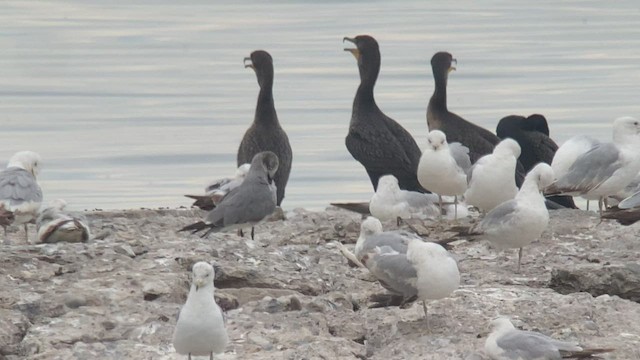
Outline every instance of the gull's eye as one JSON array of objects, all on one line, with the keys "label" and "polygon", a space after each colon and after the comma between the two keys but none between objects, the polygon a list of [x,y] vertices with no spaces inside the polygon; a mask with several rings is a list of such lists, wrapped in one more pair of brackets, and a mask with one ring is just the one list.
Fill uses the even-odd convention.
[{"label": "gull's eye", "polygon": [[638,126],[638,121],[636,121],[632,124],[634,124],[634,126]]}]

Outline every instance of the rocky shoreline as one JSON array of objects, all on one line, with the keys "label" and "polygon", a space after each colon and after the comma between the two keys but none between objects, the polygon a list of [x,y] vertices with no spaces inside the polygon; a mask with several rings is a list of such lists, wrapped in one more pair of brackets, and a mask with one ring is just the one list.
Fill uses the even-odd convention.
[{"label": "rocky shoreline", "polygon": [[[488,321],[498,315],[510,315],[516,326],[594,347],[616,348],[605,359],[640,359],[640,258],[639,225],[624,227],[612,221],[602,221],[591,212],[563,210],[551,212],[551,224],[540,240],[525,248],[521,273],[516,273],[516,252],[495,252],[483,242],[456,241],[451,245],[462,275],[461,287],[451,297],[430,304],[430,330],[424,326],[422,307],[368,309],[370,295],[385,292],[364,269],[350,267],[333,242],[339,241],[352,248],[359,231],[360,215],[331,207],[319,213],[298,209],[287,212],[287,219],[269,222],[256,228],[256,241],[238,237],[234,232],[213,234],[207,240],[175,230],[202,217],[200,210],[138,210],[85,212],[95,237],[86,243],[25,244],[22,230],[11,231],[0,252],[0,359],[179,359],[170,342],[176,317],[188,291],[190,265],[200,260],[216,263],[216,298],[226,312],[231,343],[220,359],[482,359],[482,349],[488,330]],[[450,237],[449,223],[430,222],[418,228],[435,240]],[[387,223],[385,229],[396,228],[395,224]]]}]

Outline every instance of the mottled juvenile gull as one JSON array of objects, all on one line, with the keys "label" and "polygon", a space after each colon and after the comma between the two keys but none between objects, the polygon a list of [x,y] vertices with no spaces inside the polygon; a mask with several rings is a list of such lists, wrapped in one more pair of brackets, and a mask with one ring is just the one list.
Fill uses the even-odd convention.
[{"label": "mottled juvenile gull", "polygon": [[[546,119],[543,115],[537,114],[533,114],[527,117],[516,115],[507,116],[501,119],[498,124],[496,130],[497,136],[502,139],[508,138],[515,139],[521,148],[521,153],[518,159],[523,166],[525,172],[529,172],[534,166],[541,162],[552,164],[553,159],[558,147],[554,140],[550,138],[549,127]],[[570,196],[552,196],[547,199],[566,208],[577,208],[573,200]]]},{"label": "mottled juvenile gull", "polygon": [[375,217],[381,220],[390,220],[409,219],[415,218],[419,219],[423,219],[434,217],[438,214],[438,210],[434,204],[435,200],[434,195],[399,189],[398,180],[392,175],[385,175],[379,178],[378,187],[371,199],[369,205],[369,212]]},{"label": "mottled juvenile gull", "polygon": [[492,360],[555,360],[575,358],[578,359],[592,358],[591,355],[610,352],[614,349],[584,349],[574,342],[568,342],[557,340],[537,332],[519,330],[515,328],[508,318],[500,317],[491,321],[492,331],[485,342],[484,351]]},{"label": "mottled juvenile gull", "polygon": [[258,152],[270,151],[276,154],[280,163],[279,169],[274,178],[277,189],[277,205],[280,206],[285,196],[285,190],[291,170],[293,156],[288,137],[279,122],[274,103],[273,92],[274,69],[271,55],[265,51],[257,50],[244,60],[245,68],[250,67],[255,71],[260,90],[257,100],[254,121],[245,133],[238,150],[237,157],[237,166],[250,162]]},{"label": "mottled juvenile gull", "polygon": [[554,177],[552,168],[544,163],[540,163],[528,173],[520,190],[514,199],[504,202],[492,210],[478,223],[469,230],[470,235],[481,235],[498,249],[519,248],[518,257],[518,273],[520,268],[523,247],[538,239],[549,223],[549,214],[541,191],[553,181]]},{"label": "mottled juvenile gull", "polygon": [[457,204],[458,196],[462,196],[467,189],[467,174],[471,167],[468,148],[460,143],[447,143],[446,135],[442,131],[434,130],[427,135],[427,145],[423,150],[418,169],[418,180],[422,186],[437,194],[439,198],[440,212],[440,216],[442,213],[442,195],[454,196],[454,219],[457,218]]},{"label": "mottled juvenile gull", "polygon": [[374,98],[374,88],[380,69],[380,53],[378,43],[373,37],[366,35],[361,35],[354,38],[345,37],[342,41],[348,41],[355,44],[357,48],[349,48],[344,50],[351,52],[357,60],[360,77],[360,84],[355,96],[349,128],[345,141],[347,149],[355,159],[363,165],[375,190],[377,189],[379,178],[384,175],[389,174],[394,175],[398,180],[400,189],[422,192],[426,192],[418,182],[416,173],[421,153],[419,148],[411,134],[395,121],[384,114],[378,107]]},{"label": "mottled juvenile gull", "polygon": [[[4,219],[0,221],[5,231],[5,237],[7,223],[18,225],[24,224],[25,236],[28,243],[28,239],[27,223],[31,222],[35,220],[42,202],[42,191],[36,179],[39,172],[39,166],[41,162],[41,158],[37,153],[30,151],[22,151],[14,154],[10,159],[6,169],[0,172],[0,208],[3,209]],[[7,220],[13,216],[13,221]],[[13,215],[8,215],[9,211]]]},{"label": "mottled juvenile gull", "polygon": [[[273,185],[274,181],[274,176],[278,170],[278,158],[273,152],[267,151],[256,154],[252,160],[250,170],[242,184],[233,190],[212,210],[208,214],[205,220],[184,227],[179,231],[191,231],[195,233],[209,228],[201,237],[205,237],[211,233],[227,229],[236,229],[248,226],[254,226],[262,221],[276,209],[276,190]],[[254,239],[254,231],[252,227],[251,238]]]},{"label": "mottled juvenile gull", "polygon": [[468,188],[465,194],[465,199],[468,204],[478,207],[481,211],[488,212],[498,205],[515,197],[518,191],[514,177],[514,173],[517,159],[520,154],[520,148],[517,142],[512,139],[504,139],[495,148],[491,154],[483,156],[472,167],[469,171],[468,180]]},{"label": "mottled juvenile gull", "polygon": [[418,298],[422,301],[424,312],[424,316],[427,321],[428,327],[427,307],[426,302],[429,300],[437,300],[447,297],[460,286],[460,276],[456,261],[451,256],[441,245],[430,242],[424,242],[420,239],[414,239],[409,242],[407,253],[407,257],[409,261],[417,271],[417,280],[416,285],[418,292]]},{"label": "mottled juvenile gull", "polygon": [[87,220],[84,216],[65,211],[66,203],[63,199],[58,199],[51,202],[48,207],[41,211],[36,221],[38,240],[41,243],[70,242],[85,242],[89,240],[90,236],[90,231]]},{"label": "mottled juvenile gull", "polygon": [[185,196],[196,200],[192,206],[195,206],[203,210],[211,210],[232,190],[239,186],[244,180],[250,168],[250,164],[246,163],[238,167],[233,177],[219,179],[208,184],[205,188],[205,195],[185,195]]},{"label": "mottled juvenile gull", "polygon": [[640,123],[637,119],[630,117],[622,117],[615,120],[613,126],[613,143],[598,143],[582,155],[578,156],[565,175],[560,177],[544,191],[548,194],[584,195],[591,197],[599,197],[599,208],[601,215],[607,196],[614,195],[626,187],[640,171]]},{"label": "mottled juvenile gull", "polygon": [[206,262],[199,262],[193,265],[193,279],[186,302],[180,311],[173,337],[173,345],[177,353],[188,356],[188,360],[193,356],[208,356],[213,360],[213,354],[223,353],[228,342],[228,337],[221,308],[216,304],[214,297],[214,268]]}]

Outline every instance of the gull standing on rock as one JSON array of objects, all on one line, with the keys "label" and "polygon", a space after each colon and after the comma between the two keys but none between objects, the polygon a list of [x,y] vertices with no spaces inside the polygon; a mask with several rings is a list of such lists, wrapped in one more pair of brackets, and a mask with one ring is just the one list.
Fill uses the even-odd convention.
[{"label": "gull standing on rock", "polygon": [[244,59],[245,68],[251,68],[255,71],[260,90],[257,100],[254,121],[245,133],[238,150],[237,157],[237,167],[250,162],[258,152],[270,151],[276,154],[280,163],[278,172],[274,179],[277,190],[277,205],[280,206],[285,196],[285,190],[291,170],[293,154],[287,134],[282,128],[279,122],[274,103],[273,90],[274,72],[272,56],[267,52],[262,50],[256,50],[248,57]]},{"label": "gull standing on rock", "polygon": [[70,242],[85,242],[89,240],[90,236],[90,230],[85,216],[73,214],[64,210],[67,204],[64,200],[58,199],[51,202],[48,207],[41,211],[36,221],[36,225],[38,237],[38,242],[43,243]]},{"label": "gull standing on rock", "polygon": [[412,191],[425,192],[417,180],[416,172],[421,153],[419,148],[411,134],[398,123],[383,113],[376,103],[374,96],[374,87],[380,70],[381,60],[379,45],[373,37],[366,35],[360,35],[353,38],[344,37],[343,41],[348,41],[355,44],[357,48],[346,48],[357,60],[360,77],[360,83],[353,102],[352,113],[348,133],[345,139],[346,146],[352,157],[363,165],[375,190],[377,190],[379,178],[384,175],[390,174],[395,176],[401,189]]},{"label": "gull standing on rock", "polygon": [[427,194],[413,191],[401,190],[398,184],[398,180],[392,175],[385,175],[379,178],[378,187],[371,199],[369,205],[369,212],[375,217],[381,220],[394,220],[407,219],[414,218],[425,219],[436,215],[438,211],[434,204],[433,194]]},{"label": "gull standing on rock", "polygon": [[247,163],[238,167],[233,178],[222,178],[211,183],[205,187],[205,195],[185,195],[185,196],[196,200],[192,206],[195,206],[203,210],[211,210],[232,190],[239,186],[244,180],[248,172],[251,164]]},{"label": "gull standing on rock", "polygon": [[193,279],[186,302],[180,311],[173,337],[173,344],[177,353],[188,356],[188,360],[193,356],[204,356],[209,355],[210,360],[214,359],[213,354],[223,353],[228,342],[228,337],[222,312],[214,298],[214,268],[206,262],[199,262],[193,265]]},{"label": "gull standing on rock", "polygon": [[427,309],[426,300],[437,300],[447,297],[460,286],[460,275],[456,261],[451,256],[444,247],[438,244],[430,242],[425,242],[420,239],[414,239],[409,242],[407,253],[407,258],[416,270],[417,274],[417,280],[416,285],[418,292],[418,298],[422,301],[424,312],[424,316],[428,324]]},{"label": "gull standing on rock", "polygon": [[465,199],[468,204],[478,207],[481,211],[486,213],[505,201],[513,199],[518,192],[514,176],[517,160],[521,151],[520,147],[516,141],[512,139],[504,139],[495,147],[492,154],[486,155],[481,158],[473,165],[469,171],[468,180],[468,188],[465,194]]},{"label": "gull standing on rock", "polygon": [[485,342],[484,352],[493,360],[516,360],[520,359],[525,360],[556,360],[573,358],[577,359],[592,358],[591,355],[610,352],[614,349],[584,349],[576,343],[557,340],[537,332],[519,330],[515,328],[508,318],[500,317],[491,321],[492,331]]},{"label": "gull standing on rock", "polygon": [[276,189],[274,185],[274,177],[278,169],[278,158],[273,152],[265,151],[255,155],[251,163],[250,170],[242,184],[228,193],[216,207],[209,212],[205,220],[186,226],[178,231],[191,231],[195,233],[209,228],[201,237],[205,237],[212,232],[216,232],[226,229],[237,229],[247,226],[252,226],[251,236],[254,240],[254,231],[253,226],[261,222],[276,209]]},{"label": "gull standing on rock", "polygon": [[552,184],[544,192],[548,194],[585,195],[589,198],[595,197],[599,199],[600,215],[606,205],[605,201],[607,196],[614,195],[631,183],[640,170],[640,121],[632,117],[622,117],[615,120],[613,126],[613,143],[598,143],[585,153],[579,156],[569,168],[567,173]]},{"label": "gull standing on rock", "polygon": [[0,172],[0,207],[3,217],[0,221],[4,229],[6,237],[6,226],[10,224],[20,225],[24,223],[25,237],[27,242],[29,241],[27,227],[27,223],[31,222],[35,220],[42,202],[42,191],[36,179],[39,172],[39,166],[41,159],[37,153],[30,151],[22,151],[14,154],[10,159],[6,169]]},{"label": "gull standing on rock", "polygon": [[538,239],[549,224],[549,214],[545,204],[545,198],[540,192],[546,187],[553,182],[554,177],[552,168],[544,163],[540,163],[528,173],[520,190],[514,199],[504,202],[492,210],[477,224],[469,230],[468,235],[481,235],[498,249],[519,248],[518,257],[518,273],[520,269],[523,247]]},{"label": "gull standing on rock", "polygon": [[454,196],[455,208],[455,218],[457,218],[457,204],[458,196],[462,196],[467,189],[467,174],[471,166],[468,148],[459,143],[447,144],[446,136],[441,130],[433,130],[428,135],[427,140],[428,144],[423,150],[418,169],[418,179],[421,185],[433,192],[438,194],[440,207],[440,217],[442,213],[442,195]]}]

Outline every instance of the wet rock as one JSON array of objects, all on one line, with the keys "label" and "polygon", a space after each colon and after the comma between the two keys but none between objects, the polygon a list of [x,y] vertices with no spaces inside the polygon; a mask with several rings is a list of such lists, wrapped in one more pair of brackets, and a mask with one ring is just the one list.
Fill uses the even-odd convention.
[{"label": "wet rock", "polygon": [[554,269],[551,274],[551,279],[549,287],[563,294],[567,294],[575,292],[587,292],[594,296],[606,294],[611,295],[616,295],[622,298],[637,302],[640,302],[640,263],[628,263],[623,265],[608,266],[594,265],[586,265],[574,268]]}]

